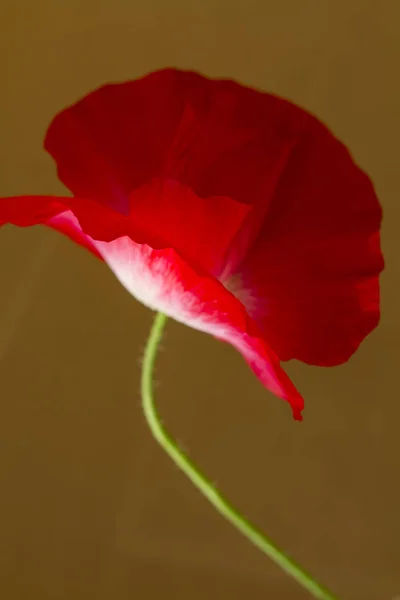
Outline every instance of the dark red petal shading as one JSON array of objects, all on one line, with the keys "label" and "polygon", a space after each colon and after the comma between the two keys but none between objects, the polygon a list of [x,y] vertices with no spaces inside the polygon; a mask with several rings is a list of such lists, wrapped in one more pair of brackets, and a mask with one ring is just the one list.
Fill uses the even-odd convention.
[{"label": "dark red petal shading", "polygon": [[366,174],[355,165],[348,151],[323,125],[314,120],[292,154],[279,184],[257,241],[237,274],[227,285],[242,288],[237,294],[245,297],[251,313],[281,361],[295,358],[314,365],[333,365],[343,363],[351,356],[368,333],[379,323],[379,274],[384,267],[379,240],[381,209],[372,184]]},{"label": "dark red petal shading", "polygon": [[[45,148],[56,160],[59,177],[75,196],[93,199],[138,222],[141,218],[143,190],[155,189],[160,181],[189,192],[185,204],[181,194],[168,196],[168,206],[158,205],[163,212],[158,219],[151,203],[156,201],[154,195],[148,195],[148,213],[152,215],[143,229],[144,240],[151,246],[158,220],[160,226],[169,210],[168,222],[163,229],[163,241],[210,272],[210,255],[206,260],[199,240],[204,237],[205,232],[191,208],[194,198],[207,199],[204,218],[210,225],[216,220],[212,245],[207,246],[214,251],[213,273],[217,274],[223,262],[227,264],[225,272],[229,272],[243,256],[256,235],[277,183],[290,154],[310,119],[307,113],[286,100],[242,86],[230,80],[213,80],[192,72],[166,69],[152,73],[134,81],[103,86],[57,115],[49,127],[45,141]],[[193,236],[197,241],[197,257],[193,252]],[[247,207],[246,213],[239,210],[240,203]],[[221,261],[223,244],[227,244]],[[186,238],[182,235],[182,221]]]},{"label": "dark red petal shading", "polygon": [[266,387],[277,396],[290,402],[295,420],[300,420],[304,404],[302,398],[280,365],[278,358],[261,336],[254,321],[249,318],[243,305],[216,279],[198,273],[190,266],[172,249],[155,250],[143,244],[137,244],[126,236],[109,243],[92,241],[116,276],[130,293],[149,308],[163,312],[173,318],[191,327],[213,335],[219,339],[229,343],[240,352],[255,374]]},{"label": "dark red petal shading", "polygon": [[277,166],[287,155],[307,124],[309,117],[308,113],[287,101],[267,93],[263,93],[230,80],[209,79],[197,73],[172,69],[162,69],[132,81],[106,85],[94,91],[57,115],[49,127],[45,141],[45,148],[56,161],[60,178],[76,196],[93,198],[126,214],[130,210],[129,199],[132,191],[160,177],[175,180],[189,187],[199,196],[227,196],[245,204],[253,204],[256,197],[262,194]]}]

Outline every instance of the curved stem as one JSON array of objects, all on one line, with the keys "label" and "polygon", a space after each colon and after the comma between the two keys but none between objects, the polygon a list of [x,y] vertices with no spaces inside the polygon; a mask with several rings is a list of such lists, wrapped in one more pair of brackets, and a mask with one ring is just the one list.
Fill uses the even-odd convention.
[{"label": "curved stem", "polygon": [[321,600],[339,600],[335,596],[322,586],[310,575],[283,552],[266,536],[262,533],[250,522],[241,515],[219,492],[191,460],[179,447],[162,425],[153,397],[152,385],[154,365],[159,344],[167,318],[163,313],[157,313],[146,345],[143,362],[141,382],[142,406],[144,414],[153,436],[178,467],[192,482],[195,486],[211,503],[221,515],[233,525],[251,542],[295,580],[315,598]]}]

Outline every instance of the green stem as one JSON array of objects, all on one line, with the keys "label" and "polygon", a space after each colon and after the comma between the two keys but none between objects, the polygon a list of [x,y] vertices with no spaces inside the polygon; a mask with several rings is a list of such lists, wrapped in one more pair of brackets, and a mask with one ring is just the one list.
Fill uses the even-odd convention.
[{"label": "green stem", "polygon": [[283,552],[267,537],[237,511],[219,492],[190,459],[179,447],[162,425],[153,397],[152,385],[154,365],[158,348],[167,318],[163,313],[157,313],[146,345],[143,362],[141,384],[142,406],[146,420],[154,437],[174,462],[192,482],[195,486],[211,503],[220,514],[233,525],[251,542],[295,580],[315,598],[321,600],[339,600],[333,594],[315,581],[313,577],[305,571]]}]

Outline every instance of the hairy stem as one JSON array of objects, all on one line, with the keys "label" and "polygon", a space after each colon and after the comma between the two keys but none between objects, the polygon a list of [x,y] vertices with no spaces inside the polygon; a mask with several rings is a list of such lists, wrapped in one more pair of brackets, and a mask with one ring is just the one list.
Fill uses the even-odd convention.
[{"label": "hairy stem", "polygon": [[185,453],[179,447],[163,426],[156,407],[153,395],[153,373],[157,352],[167,318],[163,313],[157,313],[145,348],[142,371],[141,383],[142,405],[144,414],[153,436],[178,467],[191,481],[195,486],[211,503],[220,514],[233,525],[252,543],[256,546],[290,576],[294,579],[315,598],[321,600],[338,600],[338,598],[321,585],[308,573],[280,549],[254,525],[241,515],[235,507],[227,500],[220,493]]}]

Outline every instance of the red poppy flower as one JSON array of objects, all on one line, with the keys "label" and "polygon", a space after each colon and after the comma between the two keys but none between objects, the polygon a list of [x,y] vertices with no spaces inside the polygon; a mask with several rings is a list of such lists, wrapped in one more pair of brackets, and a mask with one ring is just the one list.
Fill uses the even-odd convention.
[{"label": "red poppy flower", "polygon": [[267,389],[290,402],[295,419],[300,419],[304,401],[279,363],[294,358],[314,365],[333,365],[345,362],[379,321],[379,274],[384,266],[379,241],[381,210],[369,177],[355,165],[347,149],[313,116],[289,102],[227,80],[212,80],[192,72],[164,69],[134,81],[101,87],[55,117],[46,135],[45,148],[57,162],[59,179],[73,192],[73,197],[25,196],[0,200],[0,224],[9,223],[21,226],[43,224],[56,229],[104,260],[131,294],[146,305],[235,346]]}]

